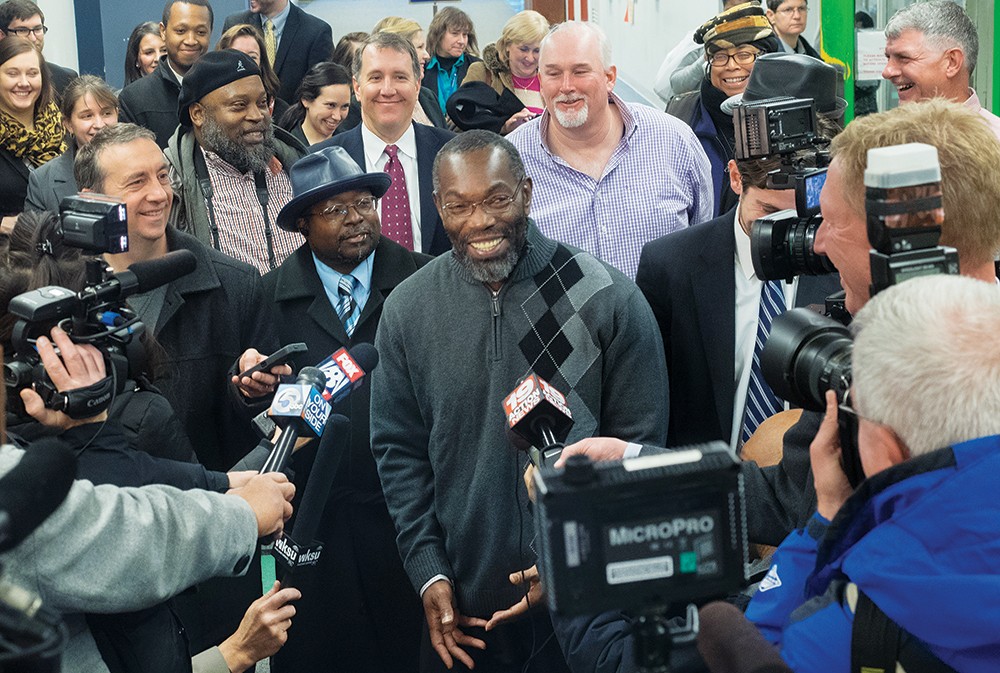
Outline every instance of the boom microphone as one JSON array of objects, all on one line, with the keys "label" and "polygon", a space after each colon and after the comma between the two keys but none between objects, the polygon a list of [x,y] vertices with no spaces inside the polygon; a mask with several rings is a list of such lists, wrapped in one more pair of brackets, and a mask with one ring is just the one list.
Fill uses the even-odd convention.
[{"label": "boom microphone", "polygon": [[792,673],[792,669],[783,661],[776,648],[771,645],[739,609],[728,603],[717,601],[703,606],[699,611],[700,630],[697,637],[697,647],[711,673]]},{"label": "boom microphone", "polygon": [[102,301],[112,301],[124,298],[136,293],[142,293],[169,283],[193,272],[197,265],[197,259],[192,251],[183,249],[170,252],[156,259],[136,262],[132,264],[124,271],[115,274],[105,282],[85,289],[78,295],[81,300],[96,299]]},{"label": "boom microphone", "polygon": [[564,395],[544,380],[532,373],[522,380],[514,391],[503,400],[503,406],[507,418],[509,430],[516,436],[530,443],[534,449],[529,451],[532,461],[538,467],[554,464],[564,447],[563,443],[574,423]]},{"label": "boom microphone", "polygon": [[0,480],[0,553],[18,545],[61,505],[70,490],[76,475],[76,458],[59,439],[49,437],[33,442],[23,456],[20,462]]},{"label": "boom microphone", "polygon": [[268,414],[274,422],[284,430],[261,469],[260,473],[283,471],[299,437],[305,430],[314,436],[320,437],[331,410],[329,403],[324,399],[321,393],[326,384],[326,375],[316,367],[305,367],[300,371],[294,384],[283,384],[278,387]]},{"label": "boom microphone", "polygon": [[275,541],[274,548],[277,558],[286,569],[282,582],[283,588],[295,586],[294,581],[303,568],[316,565],[323,548],[323,542],[314,540],[341,457],[349,451],[350,437],[350,422],[344,415],[334,414],[329,419],[321,437],[316,456],[297,512],[294,529],[286,531],[283,537]]}]

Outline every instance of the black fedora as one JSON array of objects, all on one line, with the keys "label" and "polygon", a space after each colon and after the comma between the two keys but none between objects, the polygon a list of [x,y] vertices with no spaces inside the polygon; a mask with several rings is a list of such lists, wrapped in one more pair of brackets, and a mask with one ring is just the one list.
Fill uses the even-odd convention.
[{"label": "black fedora", "polygon": [[302,212],[316,203],[343,192],[367,188],[377,199],[384,195],[391,183],[389,175],[380,171],[365,173],[342,146],[330,146],[314,153],[308,154],[292,165],[289,174],[294,196],[280,211],[277,218],[277,225],[286,231],[297,232],[296,222]]},{"label": "black fedora", "polygon": [[839,73],[836,68],[818,59],[802,54],[780,53],[767,53],[758,57],[752,70],[744,92],[728,98],[720,106],[723,112],[730,114],[737,105],[759,101],[780,96],[814,99],[818,114],[836,119],[842,116],[847,104],[845,99],[836,96]]}]

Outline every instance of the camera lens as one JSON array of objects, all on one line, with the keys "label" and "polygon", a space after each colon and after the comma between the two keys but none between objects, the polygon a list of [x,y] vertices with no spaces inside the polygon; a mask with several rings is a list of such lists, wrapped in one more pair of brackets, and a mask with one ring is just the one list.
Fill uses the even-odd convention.
[{"label": "camera lens", "polygon": [[826,255],[817,254],[814,250],[816,234],[821,222],[820,217],[799,218],[793,209],[755,220],[751,232],[751,256],[756,275],[763,280],[789,280],[799,275],[821,275],[837,271]]},{"label": "camera lens", "polygon": [[851,383],[851,356],[853,345],[848,329],[844,325],[807,309],[801,308],[790,310],[774,319],[770,335],[761,353],[761,369],[766,381],[777,396],[807,410],[820,411],[825,409],[825,391],[831,389],[835,391],[839,400],[844,400]]}]

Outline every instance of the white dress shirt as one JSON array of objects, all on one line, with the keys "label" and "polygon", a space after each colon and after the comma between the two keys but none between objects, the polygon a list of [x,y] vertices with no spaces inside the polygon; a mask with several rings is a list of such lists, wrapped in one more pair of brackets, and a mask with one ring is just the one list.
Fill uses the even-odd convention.
[{"label": "white dress shirt", "polygon": [[[759,319],[760,298],[763,282],[755,275],[750,248],[750,238],[743,230],[739,222],[739,207],[734,217],[735,255],[735,363],[734,373],[736,385],[733,404],[733,417],[730,447],[735,453],[740,438]],[[784,284],[784,292],[786,307],[793,307],[798,283],[798,277],[790,284]]]},{"label": "white dress shirt", "polygon": [[[420,190],[417,163],[417,153],[414,128],[411,123],[395,144],[398,149],[398,157],[404,172],[411,215],[414,251],[421,251],[420,206]],[[362,123],[361,130],[367,172],[384,171],[389,157],[384,151],[388,143],[379,138]],[[383,202],[379,201],[379,215],[381,221]]]}]

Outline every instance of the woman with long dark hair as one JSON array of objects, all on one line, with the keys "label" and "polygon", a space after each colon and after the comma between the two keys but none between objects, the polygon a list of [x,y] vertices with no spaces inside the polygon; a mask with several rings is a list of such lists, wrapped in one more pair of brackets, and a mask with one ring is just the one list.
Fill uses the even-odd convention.
[{"label": "woman with long dark hair", "polygon": [[351,74],[339,64],[331,62],[319,62],[309,70],[296,91],[296,100],[288,109],[282,117],[279,125],[301,141],[307,147],[329,138],[348,115],[351,102]]},{"label": "woman with long dark hair", "polygon": [[125,86],[152,72],[157,67],[160,57],[166,54],[166,46],[160,35],[159,25],[152,21],[147,21],[136,26],[131,33],[127,44],[125,60]]}]

